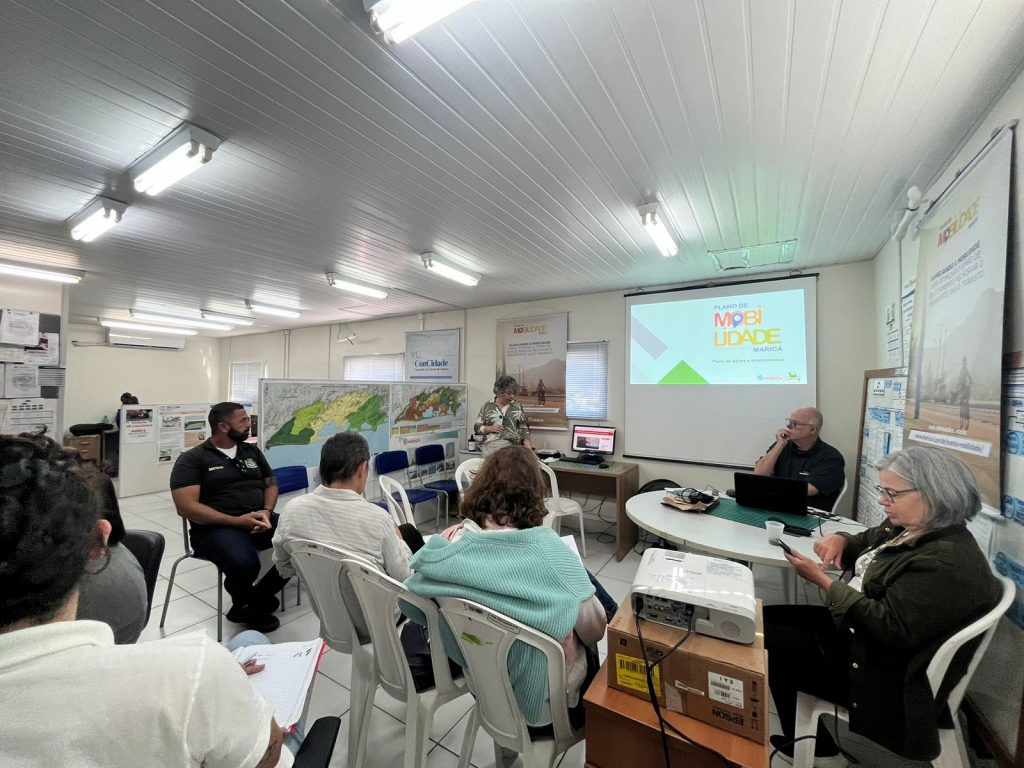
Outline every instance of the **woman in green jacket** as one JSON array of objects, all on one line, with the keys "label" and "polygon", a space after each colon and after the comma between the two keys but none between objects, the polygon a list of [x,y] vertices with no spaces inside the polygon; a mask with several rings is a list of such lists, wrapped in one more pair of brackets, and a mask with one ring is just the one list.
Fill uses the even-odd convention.
[{"label": "woman in green jacket", "polygon": [[[805,691],[849,709],[850,729],[909,759],[930,760],[939,754],[938,726],[950,722],[948,707],[934,699],[926,678],[926,668],[936,649],[953,634],[997,604],[1002,589],[966,524],[980,510],[980,497],[970,469],[947,452],[927,447],[915,447],[892,454],[880,464],[879,502],[888,520],[860,534],[831,534],[814,543],[821,564],[795,553],[787,556],[800,576],[827,592],[827,606],[772,606],[765,609],[765,640],[769,655],[769,683],[784,733],[771,741],[791,763],[797,691]],[[815,752],[815,767],[846,765],[827,729],[819,723]],[[947,688],[962,676],[968,660],[956,658],[947,676]],[[842,570],[849,580],[832,580],[826,570]]]}]

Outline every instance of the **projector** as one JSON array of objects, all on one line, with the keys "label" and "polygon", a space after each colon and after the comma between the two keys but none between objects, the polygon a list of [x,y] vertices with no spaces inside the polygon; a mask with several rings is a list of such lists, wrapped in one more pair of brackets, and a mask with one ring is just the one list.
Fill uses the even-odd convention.
[{"label": "projector", "polygon": [[748,567],[731,561],[689,553],[650,548],[645,551],[631,588],[630,604],[641,619],[680,628],[739,643],[754,643],[756,605],[752,572]]}]

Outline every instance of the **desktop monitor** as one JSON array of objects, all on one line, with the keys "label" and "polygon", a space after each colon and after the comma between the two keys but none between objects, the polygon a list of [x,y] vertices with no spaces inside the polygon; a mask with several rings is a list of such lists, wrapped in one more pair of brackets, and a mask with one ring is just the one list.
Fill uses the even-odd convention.
[{"label": "desktop monitor", "polygon": [[598,455],[609,455],[614,453],[615,447],[615,437],[616,429],[612,427],[580,425],[573,426],[571,447],[575,451],[583,454]]}]

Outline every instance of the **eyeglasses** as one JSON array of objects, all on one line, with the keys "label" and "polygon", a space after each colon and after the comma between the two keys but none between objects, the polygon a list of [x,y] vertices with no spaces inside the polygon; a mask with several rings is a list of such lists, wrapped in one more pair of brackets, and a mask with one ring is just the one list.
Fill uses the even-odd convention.
[{"label": "eyeglasses", "polygon": [[918,490],[917,488],[900,489],[900,490],[885,488],[879,485],[874,485],[875,488],[879,495],[883,495],[889,499],[890,503],[895,502],[898,497]]},{"label": "eyeglasses", "polygon": [[798,427],[812,427],[816,425],[809,423],[798,422],[790,419],[786,421],[785,425],[789,428]]}]

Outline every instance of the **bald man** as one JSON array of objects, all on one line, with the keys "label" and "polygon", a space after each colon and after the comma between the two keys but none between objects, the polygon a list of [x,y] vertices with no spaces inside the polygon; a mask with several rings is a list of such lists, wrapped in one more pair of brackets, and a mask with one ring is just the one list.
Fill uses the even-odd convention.
[{"label": "bald man", "polygon": [[817,408],[805,407],[792,412],[785,425],[777,431],[775,441],[755,465],[754,474],[804,480],[808,482],[809,505],[829,512],[832,508],[843,485],[845,477],[845,463],[842,454],[836,449],[819,438],[824,417]]}]

